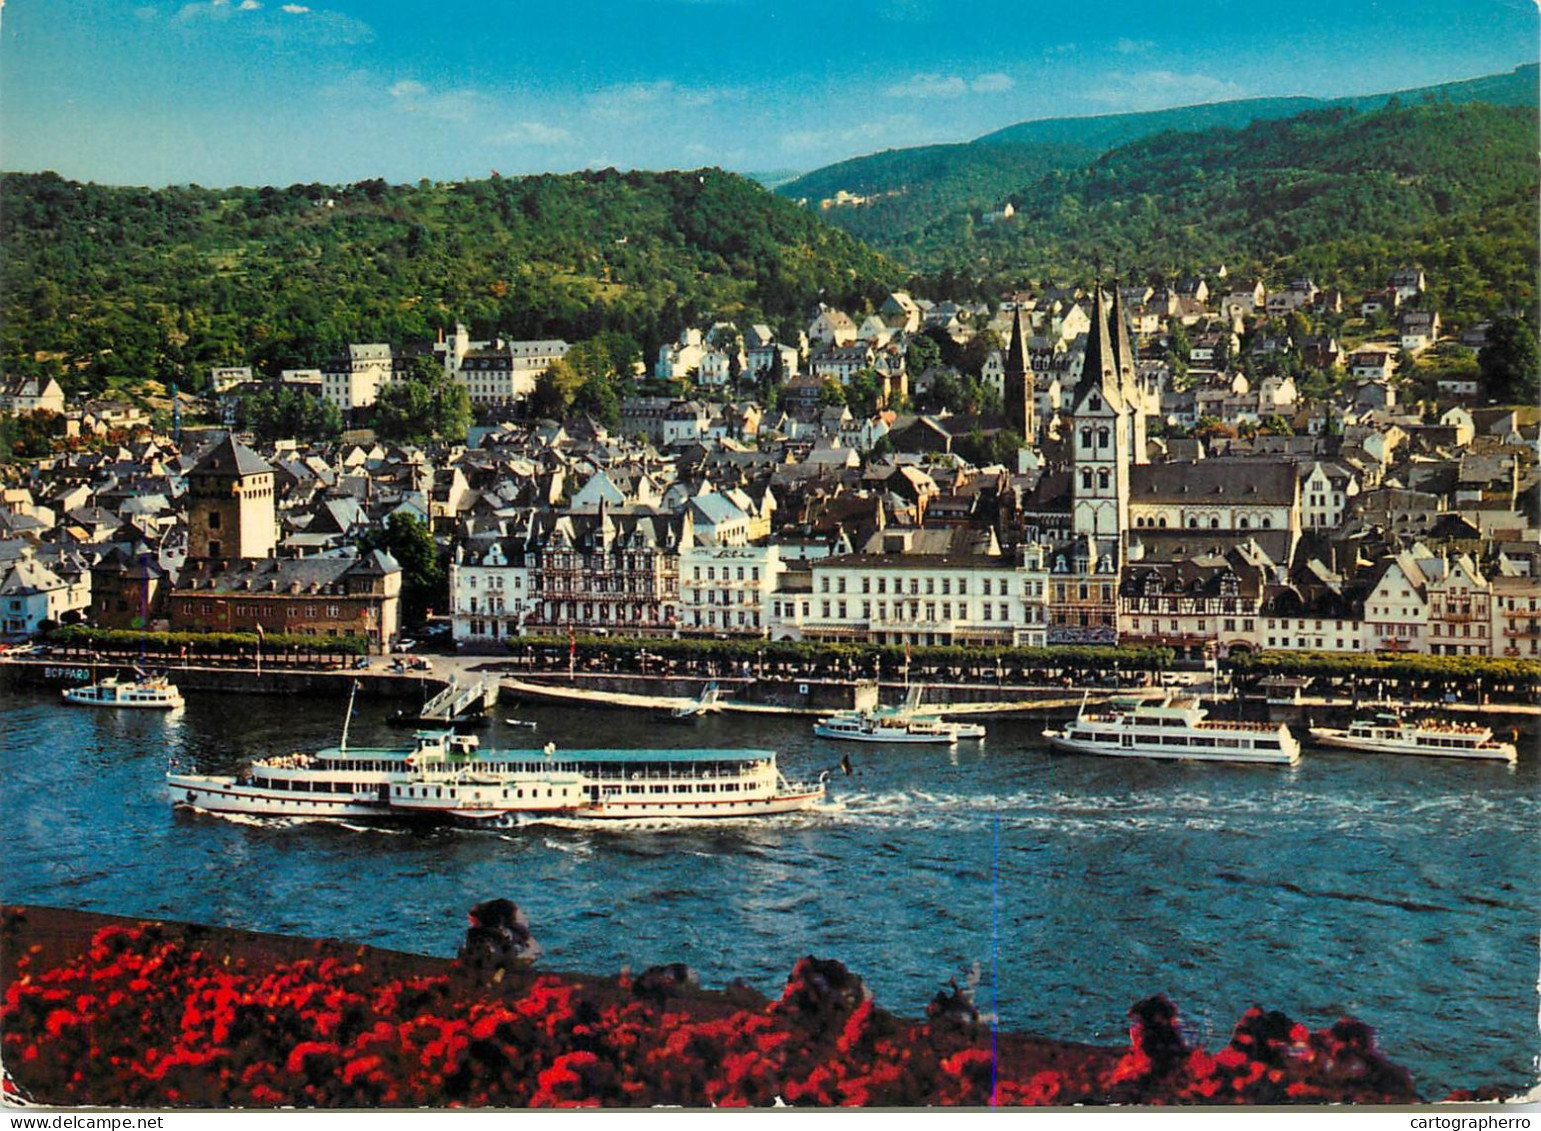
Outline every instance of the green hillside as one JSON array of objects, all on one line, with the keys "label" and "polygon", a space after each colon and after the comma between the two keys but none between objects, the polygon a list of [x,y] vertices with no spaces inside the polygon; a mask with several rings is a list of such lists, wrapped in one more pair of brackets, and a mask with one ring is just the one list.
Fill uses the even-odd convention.
[{"label": "green hillside", "polygon": [[297,185],[281,189],[119,188],[73,183],[51,174],[7,174],[0,181],[0,251],[4,280],[0,353],[8,373],[46,366],[75,384],[100,385],[115,375],[199,382],[211,365],[315,366],[348,341],[399,341],[430,336],[459,319],[475,331],[523,337],[617,335],[630,350],[650,352],[689,322],[710,318],[798,320],[819,297],[853,309],[880,295],[900,274],[893,265],[848,236],[743,178],[715,170],[681,173],[604,172],[396,187],[377,180],[349,186]]},{"label": "green hillside", "polygon": [[917,268],[935,271],[957,258],[939,256],[939,248],[967,243],[974,217],[993,210],[1049,173],[1082,170],[1098,155],[1158,134],[1245,127],[1255,122],[1288,118],[1312,110],[1345,108],[1368,112],[1396,99],[1399,104],[1487,102],[1498,105],[1536,107],[1538,99],[1538,66],[1527,65],[1505,74],[1411,90],[1327,101],[1303,97],[1250,99],[1138,113],[1038,120],[1020,123],[963,144],[892,150],[835,164],[780,185],[776,191],[816,208],[842,191],[873,199],[868,204],[820,209],[827,220]]},{"label": "green hillside", "polygon": [[1535,206],[1538,190],[1536,109],[1472,103],[1387,107],[1366,114],[1339,107],[1234,129],[1157,135],[1115,149],[1082,171],[1052,173],[1011,197],[1019,212],[1010,224],[959,231],[957,224],[943,219],[914,240],[914,254],[931,268],[967,271],[1005,285],[1024,278],[1069,272],[1083,277],[1116,266],[1156,270],[1191,270],[1203,264],[1225,263],[1233,272],[1308,273],[1321,285],[1354,289],[1379,284],[1397,264],[1418,262],[1467,309],[1483,313],[1534,302],[1537,252]]}]

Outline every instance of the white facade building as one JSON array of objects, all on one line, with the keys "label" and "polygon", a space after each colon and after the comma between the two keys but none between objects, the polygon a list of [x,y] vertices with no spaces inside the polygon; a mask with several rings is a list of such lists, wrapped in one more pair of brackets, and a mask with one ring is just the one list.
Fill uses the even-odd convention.
[{"label": "white facade building", "polygon": [[680,631],[689,634],[723,634],[762,637],[768,634],[770,601],[785,568],[776,546],[724,545],[695,544],[680,551]]},{"label": "white facade building", "polygon": [[1007,556],[859,553],[812,562],[812,589],[806,596],[796,596],[802,638],[813,640],[929,645],[957,644],[1043,646],[1047,638],[1048,612],[1047,574],[1039,554],[1031,553],[1021,562]]},{"label": "white facade building", "polygon": [[461,548],[451,565],[449,581],[453,639],[459,644],[477,646],[495,645],[508,638],[518,636],[532,606],[528,570],[518,549],[517,539],[498,539]]},{"label": "white facade building", "polygon": [[380,390],[391,381],[393,370],[392,351],[390,345],[383,343],[351,344],[346,353],[328,363],[322,374],[322,396],[345,412],[355,409],[372,406],[377,400]]},{"label": "white facade building", "polygon": [[80,582],[73,584],[30,556],[23,556],[15,561],[0,577],[0,633],[9,636],[30,636],[39,632],[45,622],[59,623],[65,612],[90,609],[90,572],[82,571]]}]

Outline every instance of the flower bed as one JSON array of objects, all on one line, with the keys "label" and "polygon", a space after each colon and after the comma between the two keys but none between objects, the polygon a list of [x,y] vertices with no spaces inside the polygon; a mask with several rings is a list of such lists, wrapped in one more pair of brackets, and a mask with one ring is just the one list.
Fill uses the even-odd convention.
[{"label": "flower bed", "polygon": [[876,1006],[860,979],[836,962],[803,958],[775,1001],[738,985],[717,994],[697,989],[682,966],[608,979],[538,973],[522,962],[457,964],[356,947],[29,908],[4,912],[3,1057],[9,1090],[48,1104],[225,1107],[523,1107],[968,1105],[1418,1103],[1409,1076],[1377,1054],[1369,1028],[1350,1019],[1314,1032],[1278,1013],[1249,1010],[1224,1049],[1188,1048],[1171,1003],[1154,997],[1131,1009],[1130,1045],[1122,1051],[991,1032],[962,991],[944,991],[930,1004],[925,1021],[902,1021]]}]

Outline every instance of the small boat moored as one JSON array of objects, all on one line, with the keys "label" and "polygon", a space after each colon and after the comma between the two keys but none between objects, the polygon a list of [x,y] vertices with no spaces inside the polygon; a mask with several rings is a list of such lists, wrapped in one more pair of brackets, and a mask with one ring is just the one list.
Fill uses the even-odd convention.
[{"label": "small boat moored", "polygon": [[1518,752],[1516,743],[1495,740],[1492,728],[1476,723],[1460,723],[1429,719],[1412,722],[1395,713],[1388,712],[1352,721],[1347,729],[1320,727],[1309,727],[1310,737],[1324,745],[1371,753],[1378,753],[1505,761],[1512,764],[1517,761]]},{"label": "small boat moored", "polygon": [[136,679],[123,680],[111,675],[87,686],[63,689],[62,698],[67,704],[120,708],[172,710],[185,707],[185,701],[177,687],[164,676],[152,676],[141,673]]},{"label": "small boat moored", "polygon": [[965,739],[984,739],[986,732],[982,724],[949,721],[934,713],[925,713],[919,707],[924,688],[910,687],[903,705],[891,707],[877,707],[875,683],[858,687],[857,707],[818,720],[813,727],[815,736],[841,740],[877,743],[913,744],[952,744]]}]

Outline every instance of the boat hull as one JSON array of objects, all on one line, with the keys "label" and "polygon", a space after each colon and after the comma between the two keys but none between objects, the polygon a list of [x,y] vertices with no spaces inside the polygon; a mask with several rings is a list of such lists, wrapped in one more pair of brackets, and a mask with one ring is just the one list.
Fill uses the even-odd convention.
[{"label": "boat hull", "polygon": [[861,733],[825,728],[815,723],[814,734],[819,737],[845,741],[885,744],[913,744],[952,745],[958,740],[954,734],[931,733],[917,734],[902,732],[875,732]]},{"label": "boat hull", "polygon": [[1100,756],[1177,761],[1197,761],[1251,764],[1296,765],[1299,760],[1299,749],[1261,750],[1219,750],[1185,747],[1153,747],[1137,744],[1128,747],[1079,739],[1055,730],[1047,730],[1042,733],[1050,746],[1062,752]]},{"label": "boat hull", "polygon": [[231,777],[168,774],[167,787],[173,806],[213,813],[272,818],[322,819],[387,823],[432,823],[490,827],[506,827],[546,819],[610,822],[667,819],[726,819],[771,816],[814,809],[826,799],[826,790],[821,786],[750,800],[700,802],[625,800],[552,807],[466,807],[388,804],[360,795],[299,797],[280,791],[241,784]]},{"label": "boat hull", "polygon": [[231,777],[168,774],[167,787],[173,806],[198,809],[203,811],[265,817],[319,818],[359,820],[399,818],[403,814],[376,800],[366,800],[357,795],[295,797],[273,790],[243,785]]},{"label": "boat hull", "polygon": [[1493,761],[1516,762],[1518,757],[1517,746],[1507,743],[1495,743],[1489,747],[1460,747],[1438,748],[1407,741],[1358,738],[1338,729],[1314,727],[1309,730],[1312,739],[1322,745],[1368,753]]},{"label": "boat hull", "polygon": [[185,700],[179,695],[151,700],[143,699],[126,700],[100,698],[86,693],[87,689],[67,689],[62,692],[62,700],[68,704],[103,708],[137,710],[159,710],[166,711],[180,709],[185,706]]}]

